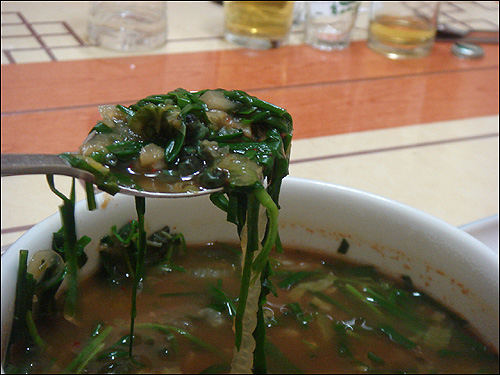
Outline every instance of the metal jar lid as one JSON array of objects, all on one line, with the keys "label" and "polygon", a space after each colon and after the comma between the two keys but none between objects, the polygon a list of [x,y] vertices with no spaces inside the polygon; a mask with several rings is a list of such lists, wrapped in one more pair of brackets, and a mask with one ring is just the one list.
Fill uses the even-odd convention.
[{"label": "metal jar lid", "polygon": [[484,56],[484,50],[481,46],[473,44],[461,42],[456,42],[452,47],[451,52],[456,56],[460,58],[467,59],[475,59],[480,58]]}]

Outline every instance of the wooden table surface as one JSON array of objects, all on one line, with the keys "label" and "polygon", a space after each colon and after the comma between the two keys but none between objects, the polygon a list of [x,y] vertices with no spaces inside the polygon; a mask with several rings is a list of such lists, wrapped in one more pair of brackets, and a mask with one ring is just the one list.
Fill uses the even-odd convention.
[{"label": "wooden table surface", "polygon": [[[418,208],[457,226],[498,214],[499,44],[484,44],[485,57],[477,60],[462,60],[450,54],[451,42],[438,42],[430,56],[424,58],[393,61],[368,50],[365,40],[354,41],[345,51],[325,52],[300,44],[265,51],[240,49],[117,57],[2,65],[1,134],[1,153],[56,153],[75,150],[99,118],[98,106],[102,104],[130,104],[150,94],[164,93],[179,87],[191,90],[211,88],[239,89],[286,108],[294,118],[291,175],[341,184],[378,194]],[[35,223],[57,210],[58,200],[52,196],[42,176],[2,177],[2,246],[6,246]]]},{"label": "wooden table surface", "polygon": [[76,149],[98,118],[97,105],[109,103],[130,104],[150,94],[166,92],[181,87],[191,90],[210,88],[239,89],[286,108],[294,117],[294,138],[298,139],[379,129],[498,114],[499,66],[498,45],[485,45],[485,58],[476,60],[460,60],[450,53],[451,43],[437,43],[432,55],[424,59],[392,61],[370,51],[364,42],[353,42],[349,49],[335,54],[327,54],[304,45],[290,46],[268,51],[236,50],[74,61],[2,66],[2,153],[56,153]]}]

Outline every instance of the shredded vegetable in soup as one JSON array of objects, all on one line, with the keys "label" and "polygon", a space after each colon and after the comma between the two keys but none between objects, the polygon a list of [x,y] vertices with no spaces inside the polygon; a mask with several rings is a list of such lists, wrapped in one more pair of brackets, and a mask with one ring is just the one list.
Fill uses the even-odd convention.
[{"label": "shredded vegetable in soup", "polygon": [[[77,152],[60,155],[72,165],[93,172],[98,188],[114,195],[120,186],[159,192],[188,192],[220,188],[209,196],[215,206],[227,213],[227,220],[235,225],[240,244],[216,243],[194,246],[180,233],[172,233],[168,227],[148,235],[145,228],[146,198],[134,197],[137,216],[120,228],[117,223],[101,223],[111,226],[110,233],[99,241],[100,270],[89,279],[79,280],[79,271],[87,262],[86,246],[92,241],[88,236],[77,237],[75,211],[75,178],[68,197],[56,188],[52,175],[47,176],[49,187],[62,201],[60,208],[62,228],[53,234],[52,249],[38,251],[30,258],[27,250],[20,250],[14,317],[5,363],[7,373],[220,373],[485,372],[498,373],[498,356],[471,334],[466,323],[414,289],[408,276],[396,281],[380,276],[373,267],[352,265],[340,260],[350,247],[346,239],[335,245],[337,256],[282,247],[278,232],[279,196],[282,180],[288,173],[293,120],[286,110],[239,91],[209,90],[194,92],[178,89],[166,94],[149,96],[132,105],[100,106],[101,118]],[[85,183],[89,210],[97,208],[92,184]]]},{"label": "shredded vegetable in soup", "polygon": [[[101,269],[82,284],[81,315],[78,326],[56,316],[40,316],[39,334],[46,350],[33,346],[23,361],[17,363],[19,372],[29,368],[38,372],[131,373],[227,373],[231,371],[234,344],[233,321],[237,312],[242,253],[238,243],[214,243],[187,247],[183,235],[171,232],[167,226],[147,238],[144,278],[137,301],[141,311],[136,320],[133,358],[128,357],[130,334],[128,330],[129,306],[137,248],[128,238],[137,230],[137,223],[133,221],[119,229],[114,228],[100,242]],[[352,264],[333,254],[286,247],[284,253],[271,257],[272,282],[276,289],[267,299],[262,311],[267,336],[265,346],[267,356],[266,373],[354,373],[371,372],[410,373],[498,373],[498,357],[473,336],[465,323],[413,287],[410,278],[389,279],[379,274],[373,266]]]}]

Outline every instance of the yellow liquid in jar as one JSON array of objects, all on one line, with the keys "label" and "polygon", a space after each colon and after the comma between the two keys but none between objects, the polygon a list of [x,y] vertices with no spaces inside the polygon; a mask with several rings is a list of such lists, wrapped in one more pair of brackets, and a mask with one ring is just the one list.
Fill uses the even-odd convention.
[{"label": "yellow liquid in jar", "polygon": [[412,17],[400,17],[385,15],[375,18],[370,24],[370,32],[371,36],[380,42],[386,44],[394,44],[400,46],[412,46],[430,43],[434,39],[436,31],[430,20],[424,18]]},{"label": "yellow liquid in jar", "polygon": [[234,34],[242,36],[275,39],[280,39],[286,37],[290,29],[293,18],[294,1],[227,1],[224,3],[225,9],[225,30]]}]

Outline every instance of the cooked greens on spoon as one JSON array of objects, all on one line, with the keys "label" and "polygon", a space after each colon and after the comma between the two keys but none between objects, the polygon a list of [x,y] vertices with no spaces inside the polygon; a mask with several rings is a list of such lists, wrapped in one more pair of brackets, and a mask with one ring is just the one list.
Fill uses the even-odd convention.
[{"label": "cooked greens on spoon", "polygon": [[73,166],[89,171],[96,176],[97,184],[101,189],[111,193],[117,192],[119,186],[148,191],[171,193],[193,192],[219,188],[244,191],[260,185],[267,179],[268,183],[278,181],[287,174],[292,127],[292,118],[286,110],[256,98],[238,90],[230,91],[219,89],[190,92],[181,88],[165,94],[149,96],[130,106],[116,105],[103,105],[98,108],[102,118],[94,127],[78,153],[65,153],[60,155]]}]

